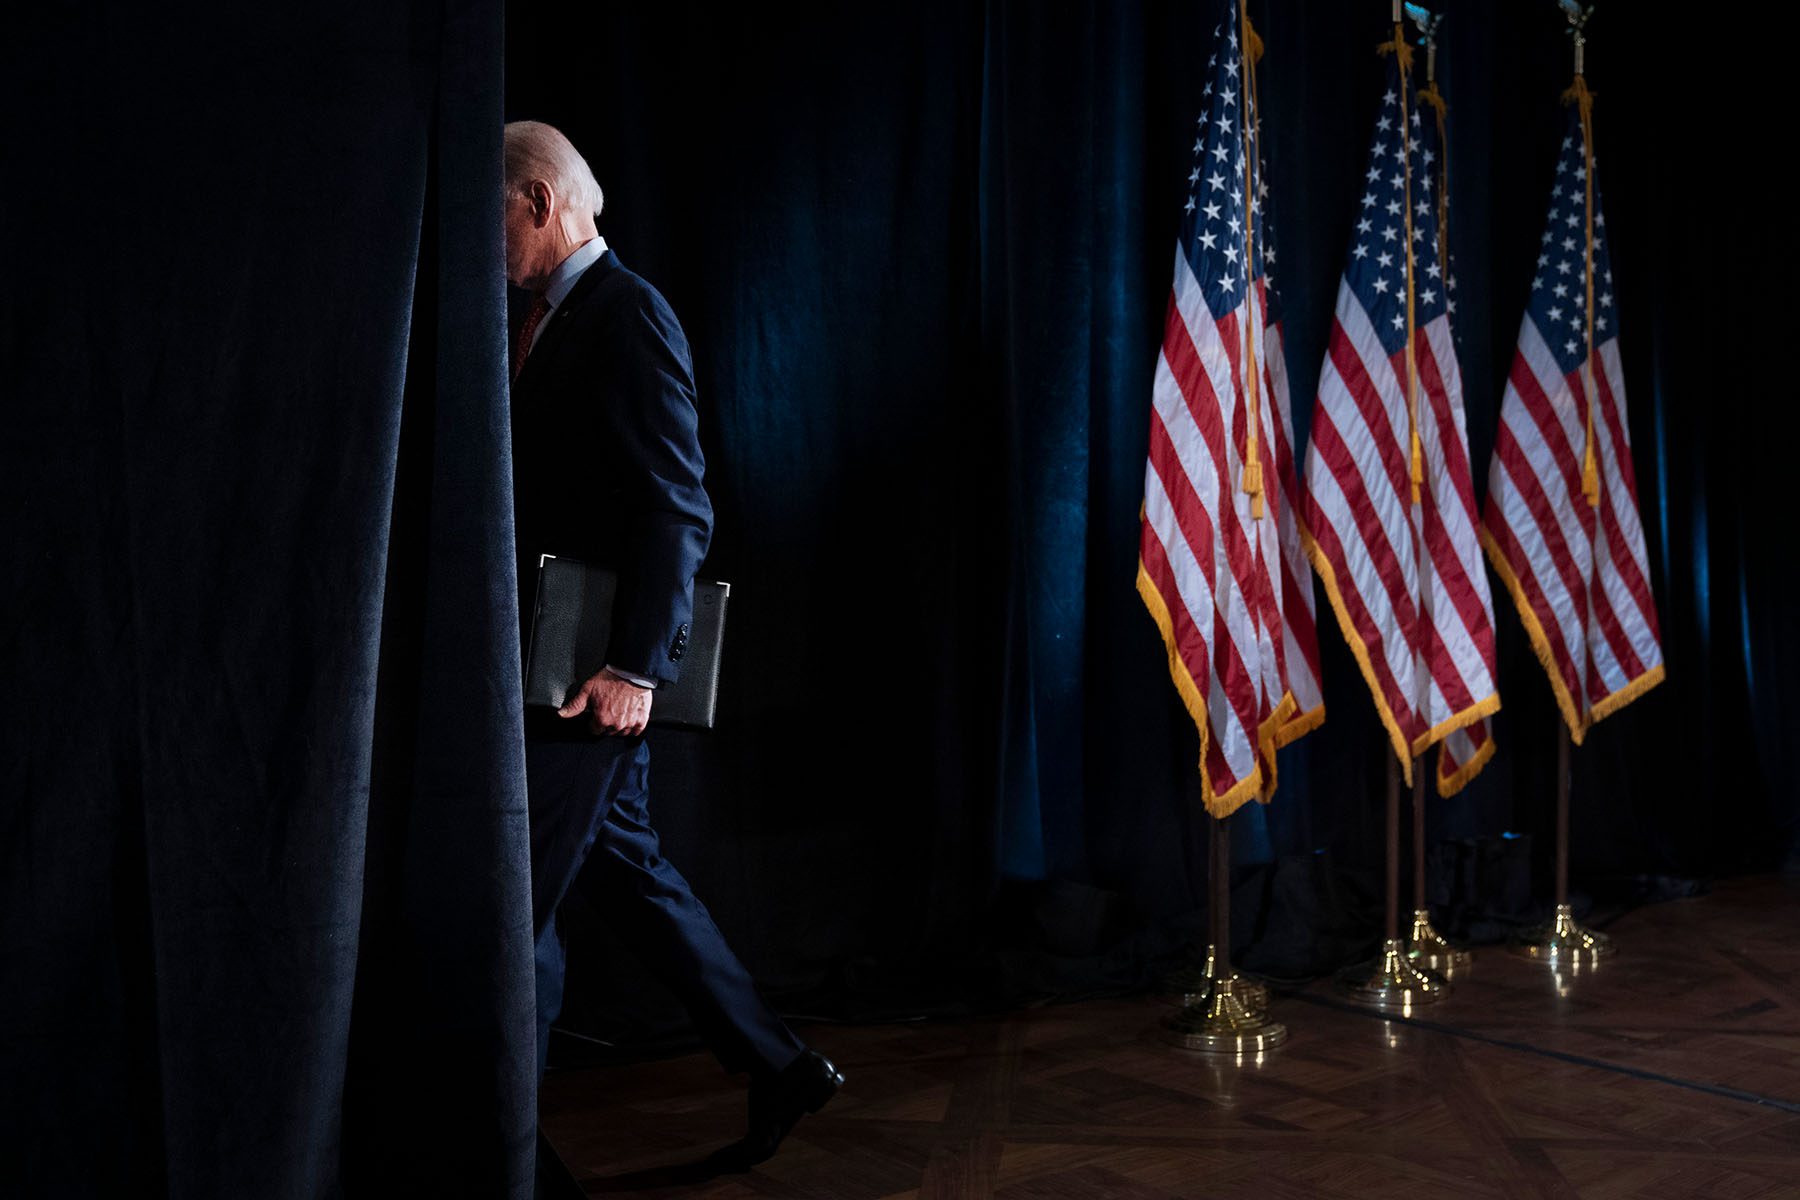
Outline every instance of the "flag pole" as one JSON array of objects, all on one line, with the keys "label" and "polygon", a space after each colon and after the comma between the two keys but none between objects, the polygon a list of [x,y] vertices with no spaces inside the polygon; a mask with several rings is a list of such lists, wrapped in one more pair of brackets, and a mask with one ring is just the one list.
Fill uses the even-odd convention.
[{"label": "flag pole", "polygon": [[[1352,1001],[1381,1010],[1405,1012],[1443,999],[1450,990],[1449,981],[1413,962],[1400,936],[1399,920],[1400,800],[1401,776],[1399,759],[1391,753],[1385,736],[1382,743],[1387,761],[1384,936],[1381,949],[1372,964],[1353,967],[1339,977],[1339,989]],[[1400,132],[1406,181],[1405,226],[1406,341],[1405,345],[1411,500],[1416,508],[1422,501],[1423,459],[1418,424],[1418,376],[1415,352],[1415,286],[1411,217],[1411,133],[1406,91],[1410,49],[1405,40],[1403,0],[1393,0],[1393,40],[1378,49],[1394,54],[1399,78]],[[1422,755],[1412,758],[1411,771],[1415,780],[1422,780],[1425,767]],[[1415,551],[1417,555],[1417,525],[1414,521]]]},{"label": "flag pole", "polygon": [[1246,305],[1241,361],[1248,424],[1241,481],[1242,490],[1250,497],[1250,517],[1261,521],[1266,506],[1260,440],[1259,370],[1255,337],[1260,324],[1255,318],[1257,300],[1254,285],[1255,261],[1255,182],[1256,156],[1254,97],[1254,68],[1261,49],[1247,15],[1247,0],[1238,0],[1240,65],[1243,102],[1240,132],[1244,142],[1244,266]]},{"label": "flag pole", "polygon": [[1161,1023],[1164,1040],[1184,1049],[1242,1057],[1261,1054],[1284,1043],[1288,1033],[1286,1025],[1266,1019],[1267,987],[1239,976],[1231,966],[1229,903],[1230,875],[1229,818],[1208,818],[1209,935],[1206,968],[1211,984],[1205,998],[1190,1004]]},{"label": "flag pole", "polygon": [[[1425,772],[1415,768],[1411,815],[1412,831],[1413,900],[1411,925],[1407,938],[1407,955],[1413,962],[1449,978],[1471,966],[1471,951],[1454,946],[1434,928],[1426,897],[1426,799]],[[1432,13],[1416,3],[1405,6],[1420,32],[1426,52],[1426,87],[1418,94],[1421,105],[1429,105],[1434,111],[1439,143],[1436,169],[1437,253],[1446,289],[1450,283],[1447,231],[1448,194],[1446,104],[1435,82],[1437,36],[1445,15]]]},{"label": "flag pole", "polygon": [[[1580,925],[1574,919],[1568,892],[1569,854],[1569,814],[1572,767],[1572,737],[1567,723],[1559,714],[1556,794],[1555,905],[1550,921],[1525,932],[1510,948],[1516,955],[1548,964],[1558,973],[1575,973],[1617,953],[1612,937]],[[1568,19],[1574,46],[1574,82],[1563,99],[1579,104],[1585,157],[1587,346],[1582,371],[1586,417],[1586,443],[1582,476],[1584,497],[1589,505],[1598,506],[1599,489],[1593,415],[1597,394],[1593,378],[1594,338],[1594,175],[1592,157],[1591,114],[1592,97],[1586,86],[1584,69],[1585,27],[1594,10],[1593,4],[1584,8],[1575,0],[1558,0]]]},{"label": "flag pole", "polygon": [[1617,953],[1616,945],[1610,936],[1579,924],[1574,918],[1568,890],[1569,858],[1569,826],[1572,744],[1569,729],[1559,715],[1557,719],[1558,735],[1555,863],[1555,906],[1550,920],[1525,932],[1510,948],[1515,955],[1550,965],[1559,975],[1564,971],[1578,973]]},{"label": "flag pole", "polygon": [[[1263,984],[1240,977],[1232,967],[1229,910],[1230,858],[1228,816],[1209,820],[1208,853],[1210,939],[1203,975],[1210,985],[1204,1001],[1189,1004],[1161,1024],[1164,1039],[1184,1049],[1243,1057],[1256,1056],[1285,1042],[1288,1031],[1284,1024],[1267,1020],[1268,990]],[[1245,276],[1247,304],[1254,307],[1255,221],[1252,209],[1256,143],[1254,139],[1254,66],[1262,48],[1248,17],[1246,0],[1238,0],[1238,47],[1239,51],[1245,199]],[[1250,497],[1251,518],[1260,520],[1264,512],[1264,482],[1262,478],[1257,393],[1259,371],[1251,325],[1254,308],[1247,308],[1242,359],[1249,425],[1241,487]]]},{"label": "flag pole", "polygon": [[1202,958],[1176,969],[1163,979],[1159,989],[1164,1001],[1183,1010],[1188,1019],[1182,1031],[1184,1037],[1203,1016],[1221,976],[1233,976],[1233,990],[1240,1004],[1252,1014],[1265,1013],[1269,1000],[1268,987],[1259,980],[1237,974],[1231,966],[1229,912],[1229,840],[1223,821],[1229,818],[1208,820],[1207,874],[1209,887],[1207,944]]},{"label": "flag pole", "polygon": [[[1398,938],[1399,848],[1399,807],[1400,779],[1398,769],[1398,760],[1390,756],[1387,766],[1387,779],[1385,813],[1386,857],[1384,919],[1384,932],[1387,942]],[[1415,778],[1420,777],[1415,769]]]},{"label": "flag pole", "polygon": [[1423,757],[1415,770],[1412,813],[1413,837],[1413,900],[1412,923],[1407,940],[1407,955],[1414,962],[1449,979],[1472,964],[1472,953],[1451,943],[1438,932],[1432,922],[1426,892],[1426,792]]},{"label": "flag pole", "polygon": [[1554,891],[1556,907],[1560,910],[1568,907],[1569,839],[1569,811],[1572,769],[1571,761],[1572,753],[1571,738],[1567,727],[1558,721],[1558,736],[1556,834]]},{"label": "flag pole", "polygon": [[[1373,962],[1350,968],[1339,976],[1338,987],[1348,999],[1371,1008],[1404,1013],[1439,1001],[1449,994],[1450,984],[1442,975],[1421,966],[1411,959],[1400,937],[1399,923],[1400,795],[1402,786],[1400,764],[1384,736],[1381,743],[1387,764],[1385,818],[1385,890],[1383,943]],[[1422,780],[1425,767],[1423,754],[1413,759],[1414,780]]]}]

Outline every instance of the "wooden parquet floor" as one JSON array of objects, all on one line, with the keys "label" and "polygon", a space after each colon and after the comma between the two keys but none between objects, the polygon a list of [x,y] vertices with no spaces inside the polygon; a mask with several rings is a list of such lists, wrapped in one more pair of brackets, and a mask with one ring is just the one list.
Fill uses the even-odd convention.
[{"label": "wooden parquet floor", "polygon": [[804,1034],[845,1068],[850,1081],[829,1108],[802,1123],[774,1160],[749,1173],[706,1178],[696,1161],[742,1132],[743,1090],[707,1057],[551,1073],[542,1090],[544,1129],[590,1195],[735,1198],[1055,1200],[1250,1197],[1266,1200],[1366,1197],[1800,1198],[1800,882],[1766,879],[1725,883],[1704,897],[1641,908],[1610,926],[1622,953],[1590,974],[1557,982],[1545,968],[1484,947],[1449,998],[1410,1021],[1385,1019],[1340,1002],[1327,981],[1275,999],[1271,1015],[1290,1026],[1290,1041],[1258,1062],[1222,1061],[1166,1047],[1154,1034],[1165,1008],[1149,997],[1049,1007],[967,1022],[805,1029]]}]

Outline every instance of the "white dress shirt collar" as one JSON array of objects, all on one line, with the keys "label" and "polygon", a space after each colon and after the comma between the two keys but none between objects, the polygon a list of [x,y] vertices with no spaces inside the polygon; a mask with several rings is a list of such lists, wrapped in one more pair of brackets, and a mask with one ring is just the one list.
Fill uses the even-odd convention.
[{"label": "white dress shirt collar", "polygon": [[604,237],[597,236],[573,250],[555,269],[546,284],[544,295],[552,312],[562,303],[584,272],[606,253],[607,247]]},{"label": "white dress shirt collar", "polygon": [[534,349],[549,324],[549,320],[574,287],[584,272],[602,257],[608,248],[603,236],[596,236],[569,254],[551,273],[543,294],[548,306],[533,333],[527,351]]}]

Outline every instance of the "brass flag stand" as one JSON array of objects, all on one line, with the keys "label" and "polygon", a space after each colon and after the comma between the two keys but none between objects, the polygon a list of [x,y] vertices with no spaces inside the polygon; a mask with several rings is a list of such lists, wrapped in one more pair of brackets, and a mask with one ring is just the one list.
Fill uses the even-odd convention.
[{"label": "brass flag stand", "polygon": [[[1444,977],[1422,967],[1411,958],[1399,935],[1399,821],[1401,778],[1399,759],[1387,754],[1384,942],[1372,967],[1351,968],[1339,977],[1339,988],[1350,1000],[1379,1010],[1404,1012],[1440,1001],[1450,992],[1450,984]],[[1422,756],[1414,762],[1415,779],[1422,779],[1424,764]],[[1415,792],[1417,803],[1422,804],[1422,793]]]},{"label": "brass flag stand", "polygon": [[[1210,997],[1222,964],[1229,970],[1228,955],[1221,954],[1217,943],[1209,941],[1200,960],[1181,965],[1163,978],[1159,991],[1164,1002],[1179,1008],[1205,1004]],[[1250,976],[1236,975],[1234,990],[1241,1003],[1251,1011],[1262,1012],[1267,1008],[1269,996],[1266,985]]]},{"label": "brass flag stand", "polygon": [[1407,938],[1406,955],[1415,964],[1433,971],[1449,980],[1459,972],[1466,971],[1473,961],[1470,951],[1453,946],[1433,927],[1426,899],[1425,775],[1423,757],[1415,764],[1412,813],[1413,853],[1413,901],[1412,924]]},{"label": "brass flag stand", "polygon": [[1254,1055],[1281,1045],[1289,1034],[1285,1025],[1266,1019],[1267,989],[1263,985],[1242,979],[1230,965],[1229,878],[1230,871],[1229,834],[1225,818],[1209,820],[1208,869],[1211,897],[1208,916],[1210,930],[1206,964],[1211,982],[1204,996],[1164,1020],[1161,1030],[1166,1041],[1183,1049],[1239,1056]]},{"label": "brass flag stand", "polygon": [[1566,726],[1559,718],[1555,874],[1555,908],[1549,921],[1524,933],[1510,948],[1518,956],[1542,962],[1559,971],[1577,972],[1615,954],[1616,946],[1609,936],[1582,926],[1575,921],[1568,898],[1569,808],[1571,761],[1571,738]]},{"label": "brass flag stand", "polygon": [[[1222,821],[1213,820],[1208,828],[1208,881],[1213,893],[1208,905],[1207,943],[1202,957],[1176,968],[1163,978],[1157,992],[1165,1002],[1183,1010],[1203,1009],[1209,1004],[1221,975],[1232,979],[1231,990],[1238,1004],[1251,1013],[1265,1013],[1269,1002],[1268,987],[1259,980],[1236,973],[1230,963],[1228,918],[1223,932],[1214,917],[1214,913],[1228,913],[1227,901],[1219,897],[1214,881],[1229,876],[1229,838]],[[1186,1014],[1191,1025],[1192,1012]]]}]

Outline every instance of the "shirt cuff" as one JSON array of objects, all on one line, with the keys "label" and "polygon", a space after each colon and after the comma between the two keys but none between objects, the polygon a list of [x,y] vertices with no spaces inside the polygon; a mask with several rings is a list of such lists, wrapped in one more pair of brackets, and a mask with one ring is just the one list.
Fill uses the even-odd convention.
[{"label": "shirt cuff", "polygon": [[608,664],[604,669],[640,688],[654,690],[658,685],[658,681],[629,672]]}]

